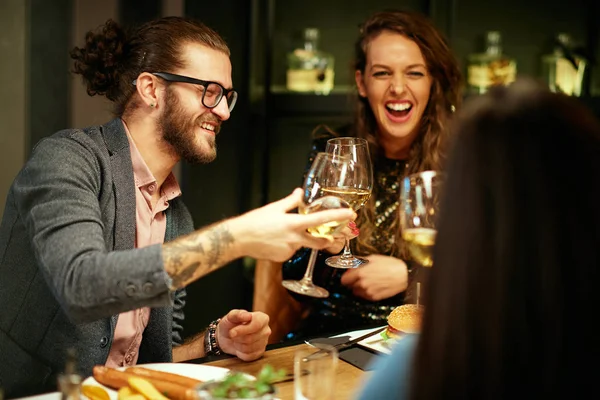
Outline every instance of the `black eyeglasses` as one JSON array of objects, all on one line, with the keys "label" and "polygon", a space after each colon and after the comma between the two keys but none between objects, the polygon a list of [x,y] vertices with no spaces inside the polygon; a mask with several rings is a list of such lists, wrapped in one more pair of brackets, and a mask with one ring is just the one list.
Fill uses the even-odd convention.
[{"label": "black eyeglasses", "polygon": [[[213,108],[217,106],[223,97],[225,97],[228,105],[229,111],[232,111],[236,103],[238,95],[234,89],[226,89],[220,84],[216,82],[201,80],[185,76],[163,72],[152,72],[151,74],[159,77],[169,82],[175,82],[188,83],[202,86],[204,89],[201,100],[203,105],[208,108]],[[136,85],[136,80],[134,80],[132,84]]]}]

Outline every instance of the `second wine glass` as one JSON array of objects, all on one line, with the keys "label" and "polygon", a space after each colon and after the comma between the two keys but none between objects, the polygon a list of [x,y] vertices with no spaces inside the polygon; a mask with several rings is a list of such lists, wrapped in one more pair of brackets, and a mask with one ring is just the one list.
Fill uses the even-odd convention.
[{"label": "second wine glass", "polygon": [[[328,140],[325,152],[339,156],[348,157],[356,163],[356,171],[351,179],[346,180],[346,186],[341,188],[337,188],[335,193],[330,193],[342,198],[349,203],[351,208],[356,212],[367,203],[372,191],[373,179],[372,165],[369,150],[368,143],[365,139],[352,137],[341,137]],[[342,255],[328,257],[325,262],[331,267],[345,269],[358,267],[368,262],[368,260],[364,258],[354,256],[350,249],[349,240],[346,240]]]},{"label": "second wine glass", "polygon": [[423,171],[403,178],[400,199],[401,204],[399,214],[402,237],[412,258],[424,267],[433,267],[433,251],[437,230],[436,224],[438,217],[439,203],[443,179],[441,173],[434,171]]},{"label": "second wine glass", "polygon": [[[299,213],[306,214],[336,208],[350,208],[349,203],[334,193],[336,189],[346,187],[348,179],[351,179],[354,174],[356,165],[351,159],[323,152],[317,154],[306,176],[303,187],[304,192],[303,199],[303,204],[299,209]],[[329,296],[329,292],[325,289],[314,284],[312,278],[315,263],[318,251],[312,248],[304,278],[300,280],[283,280],[282,285],[288,290],[308,296],[324,298]],[[332,221],[322,225],[308,229],[309,233],[317,237],[332,236],[349,221]]]}]

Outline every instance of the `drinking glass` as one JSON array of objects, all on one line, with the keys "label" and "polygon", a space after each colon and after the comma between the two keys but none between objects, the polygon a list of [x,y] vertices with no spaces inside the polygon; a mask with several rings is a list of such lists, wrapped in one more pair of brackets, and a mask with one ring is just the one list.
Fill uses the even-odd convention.
[{"label": "drinking glass", "polygon": [[[373,176],[371,159],[369,153],[368,143],[365,139],[350,137],[342,137],[328,140],[326,147],[326,152],[336,155],[349,157],[357,164],[356,168],[357,172],[351,181],[348,181],[346,186],[342,188],[338,188],[335,195],[340,197],[349,203],[352,209],[356,212],[367,203],[372,191],[373,181]],[[346,269],[359,267],[369,261],[364,258],[354,256],[351,252],[348,239],[346,239],[344,248],[342,254],[337,256],[333,256],[326,259],[325,263],[331,267]]]},{"label": "drinking glass", "polygon": [[[308,172],[303,186],[304,192],[303,203],[299,208],[299,213],[306,214],[323,210],[338,208],[350,208],[348,202],[335,195],[336,189],[346,187],[348,180],[352,179],[356,172],[356,164],[349,158],[322,152],[317,154]],[[287,289],[297,293],[309,296],[324,298],[329,296],[329,292],[325,289],[316,285],[311,281],[318,251],[312,248],[304,278],[298,281],[292,280],[283,280],[282,285]],[[331,236],[345,225],[348,221],[332,221],[319,226],[310,228],[307,231],[314,236],[319,237]]]},{"label": "drinking glass", "polygon": [[312,347],[302,347],[295,352],[294,361],[294,400],[329,400],[335,398],[335,378],[338,359],[338,352],[333,346],[324,344],[316,344]]},{"label": "drinking glass", "polygon": [[433,267],[433,250],[437,233],[436,224],[438,217],[440,194],[441,196],[442,175],[435,171],[424,171],[407,176],[403,179],[401,188],[399,218],[402,237],[412,258],[424,267]]}]

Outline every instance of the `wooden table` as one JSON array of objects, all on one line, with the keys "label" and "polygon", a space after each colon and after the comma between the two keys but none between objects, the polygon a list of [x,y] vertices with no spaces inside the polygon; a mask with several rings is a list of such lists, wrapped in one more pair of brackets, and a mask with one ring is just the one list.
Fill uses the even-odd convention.
[{"label": "wooden table", "polygon": [[[270,364],[277,369],[283,368],[289,373],[293,374],[293,368],[294,354],[296,350],[302,347],[310,347],[305,344],[291,346],[268,350],[261,359],[251,362],[246,362],[242,361],[237,358],[232,358],[204,363],[209,365],[222,367],[240,371],[255,375],[259,372],[264,365]],[[352,399],[357,392],[363,380],[370,374],[340,359],[338,363],[336,378],[336,399]],[[277,397],[283,400],[294,399],[294,385],[293,381],[279,383],[276,386],[278,390]]]}]

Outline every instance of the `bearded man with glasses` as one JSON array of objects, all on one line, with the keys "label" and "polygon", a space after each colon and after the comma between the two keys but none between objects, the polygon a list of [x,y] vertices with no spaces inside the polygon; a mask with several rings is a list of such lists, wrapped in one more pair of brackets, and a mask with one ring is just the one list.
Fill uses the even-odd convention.
[{"label": "bearded man with glasses", "polygon": [[184,297],[186,285],[241,256],[285,261],[300,247],[325,248],[333,239],[311,237],[305,229],[332,221],[349,220],[356,216],[351,210],[329,210],[307,215],[287,213],[302,203],[299,188],[286,198],[200,230],[194,230],[191,217],[180,197],[181,191],[172,169],[181,160],[209,163],[216,157],[216,136],[234,108],[238,94],[232,87],[229,49],[221,37],[207,26],[187,18],[167,17],[144,24],[129,35],[110,19],[99,31],[87,33],[84,46],[73,49],[74,72],[82,76],[89,95],[103,95],[113,102],[115,119],[102,126],[64,130],[42,140],[11,185],[0,230],[0,303],[4,308],[0,316],[0,383],[9,399],[56,389],[56,376],[63,370],[68,348],[76,349],[78,370],[88,377],[94,365],[127,366],[138,363],[182,361],[212,354],[229,353],[247,361],[263,355],[270,331],[266,314],[235,309],[211,323],[207,330],[183,344],[182,335]]}]

